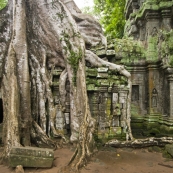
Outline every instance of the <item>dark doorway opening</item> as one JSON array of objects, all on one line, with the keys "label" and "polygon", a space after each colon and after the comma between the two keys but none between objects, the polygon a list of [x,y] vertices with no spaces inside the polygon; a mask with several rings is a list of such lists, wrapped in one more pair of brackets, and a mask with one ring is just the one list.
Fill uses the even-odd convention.
[{"label": "dark doorway opening", "polygon": [[0,125],[3,121],[3,102],[1,98],[0,101]]},{"label": "dark doorway opening", "polygon": [[139,101],[139,85],[132,85],[132,102],[137,101]]}]

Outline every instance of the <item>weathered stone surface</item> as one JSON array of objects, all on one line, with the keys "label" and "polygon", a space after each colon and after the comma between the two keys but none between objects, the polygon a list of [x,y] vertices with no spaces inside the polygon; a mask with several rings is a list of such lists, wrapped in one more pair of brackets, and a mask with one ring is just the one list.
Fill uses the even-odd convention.
[{"label": "weathered stone surface", "polygon": [[101,68],[98,68],[98,72],[101,73],[107,73],[108,72],[108,68],[103,67],[99,67]]},{"label": "weathered stone surface", "polygon": [[115,50],[107,50],[106,52],[107,56],[111,55],[115,55],[116,54]]},{"label": "weathered stone surface", "polygon": [[97,50],[96,53],[98,56],[105,55],[106,55],[106,50],[102,49],[104,50]]},{"label": "weathered stone surface", "polygon": [[87,68],[86,70],[86,74],[87,76],[96,77],[97,75],[97,69],[95,69]]},{"label": "weathered stone surface", "polygon": [[87,90],[89,91],[93,91],[95,89],[95,85],[93,84],[89,84],[91,85],[87,85]]},{"label": "weathered stone surface", "polygon": [[29,147],[13,147],[11,150],[9,160],[9,166],[14,167],[19,166],[17,165],[22,165],[24,167],[34,167],[39,168],[37,167],[47,168],[52,167],[52,165],[54,157],[54,153],[52,149],[43,148]]},{"label": "weathered stone surface", "polygon": [[102,79],[108,78],[108,73],[98,73],[97,78],[104,78]]},{"label": "weathered stone surface", "polygon": [[165,150],[173,157],[173,145],[172,144],[168,144],[165,146]]}]

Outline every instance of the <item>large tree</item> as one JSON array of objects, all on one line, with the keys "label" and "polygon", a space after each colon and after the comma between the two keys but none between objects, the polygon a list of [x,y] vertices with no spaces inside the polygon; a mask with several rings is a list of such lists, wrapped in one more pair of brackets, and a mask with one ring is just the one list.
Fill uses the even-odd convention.
[{"label": "large tree", "polygon": [[[0,27],[0,58],[2,61],[2,95],[4,111],[3,133],[4,151],[4,159],[8,158],[11,147],[16,146],[29,146],[34,139],[50,146],[54,146],[57,144],[48,136],[65,138],[62,134],[57,133],[55,126],[55,116],[57,108],[54,103],[53,93],[51,89],[52,77],[51,68],[60,67],[63,71],[60,76],[59,87],[61,110],[62,112],[64,107],[66,94],[65,85],[68,78],[70,85],[70,98],[71,132],[70,141],[78,144],[75,153],[71,160],[67,169],[73,168],[75,172],[85,161],[85,159],[91,155],[94,147],[92,134],[95,126],[95,122],[91,115],[88,103],[88,99],[86,90],[85,71],[85,60],[90,62],[95,67],[106,65],[112,70],[116,70],[121,74],[127,77],[129,82],[129,90],[131,91],[130,73],[125,70],[123,66],[110,63],[101,59],[88,49],[94,46],[101,45],[106,45],[106,41],[102,33],[101,26],[91,16],[82,14],[73,1],[61,0],[11,0],[4,9],[0,11],[0,18],[1,22]],[[130,96],[131,92],[129,92],[128,101],[128,119],[130,116]],[[129,131],[130,138],[132,138],[130,130]]]}]

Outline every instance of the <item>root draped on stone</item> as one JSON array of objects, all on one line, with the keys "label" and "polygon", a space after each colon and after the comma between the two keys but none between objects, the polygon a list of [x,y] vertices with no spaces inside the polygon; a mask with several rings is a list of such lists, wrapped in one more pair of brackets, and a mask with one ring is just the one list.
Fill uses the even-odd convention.
[{"label": "root draped on stone", "polygon": [[140,148],[154,146],[159,146],[161,147],[166,145],[167,144],[172,144],[173,142],[173,137],[163,137],[159,138],[155,137],[149,137],[151,138],[139,139],[134,139],[130,141],[121,141],[114,139],[116,140],[111,140],[109,141],[104,145],[109,146],[110,146],[118,148],[128,147],[133,148]]}]

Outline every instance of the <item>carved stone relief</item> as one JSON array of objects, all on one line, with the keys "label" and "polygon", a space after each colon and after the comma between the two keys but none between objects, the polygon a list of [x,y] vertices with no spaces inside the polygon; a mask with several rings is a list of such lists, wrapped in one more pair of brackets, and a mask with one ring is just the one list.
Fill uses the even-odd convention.
[{"label": "carved stone relief", "polygon": [[157,107],[157,105],[158,99],[157,101],[158,97],[158,93],[156,89],[154,88],[152,92],[152,107]]}]

